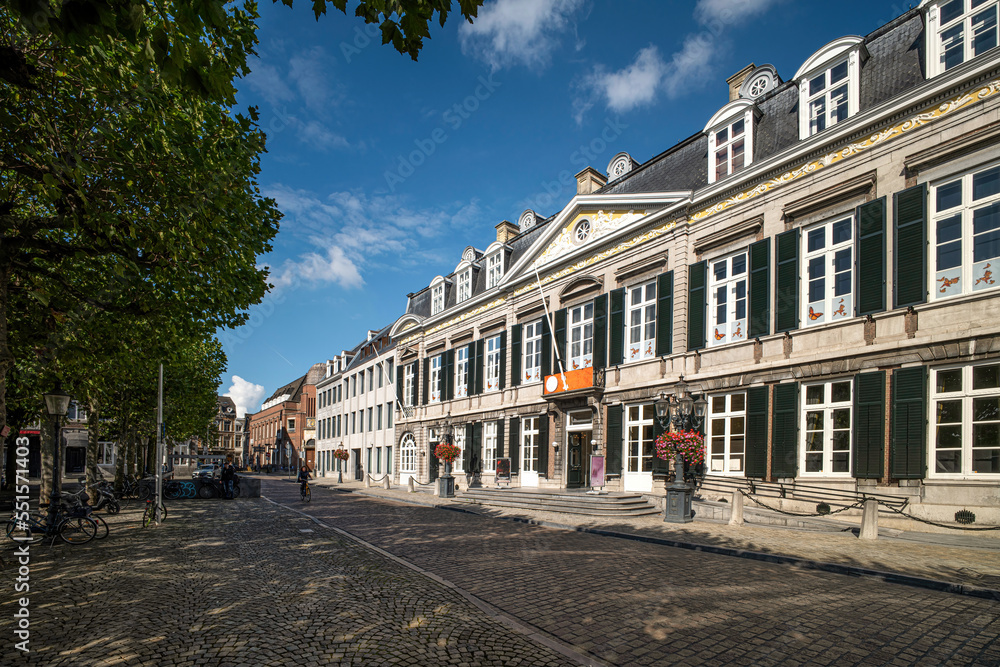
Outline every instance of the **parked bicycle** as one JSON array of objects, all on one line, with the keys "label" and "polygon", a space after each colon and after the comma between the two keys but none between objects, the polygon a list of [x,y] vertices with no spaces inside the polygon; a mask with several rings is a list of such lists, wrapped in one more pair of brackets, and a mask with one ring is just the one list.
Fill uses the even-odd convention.
[{"label": "parked bicycle", "polygon": [[[146,528],[152,523],[158,523],[164,521],[167,517],[167,507],[162,503],[157,507],[156,499],[151,497],[146,499],[146,504],[142,520],[142,527]],[[159,517],[157,517],[157,510],[159,513]]]},{"label": "parked bicycle", "polygon": [[95,538],[99,531],[99,523],[90,516],[89,508],[84,507],[71,510],[63,506],[57,510],[54,520],[50,523],[48,513],[35,512],[26,516],[14,513],[6,523],[5,534],[14,541],[32,544],[37,543],[48,537],[51,545],[57,536],[68,544],[84,544]]},{"label": "parked bicycle", "polygon": [[[219,497],[225,497],[226,493],[223,483],[219,480],[212,478],[202,478],[200,487],[198,493],[201,498],[207,499]],[[233,499],[240,496],[241,491],[238,477],[233,479]]]}]

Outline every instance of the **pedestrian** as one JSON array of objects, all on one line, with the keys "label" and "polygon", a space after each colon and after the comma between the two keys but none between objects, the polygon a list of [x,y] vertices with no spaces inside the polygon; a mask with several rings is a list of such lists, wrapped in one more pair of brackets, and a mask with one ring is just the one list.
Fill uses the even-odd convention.
[{"label": "pedestrian", "polygon": [[227,460],[223,467],[221,474],[221,480],[224,486],[226,499],[233,499],[234,495],[233,488],[233,482],[235,475],[235,469],[231,460]]}]

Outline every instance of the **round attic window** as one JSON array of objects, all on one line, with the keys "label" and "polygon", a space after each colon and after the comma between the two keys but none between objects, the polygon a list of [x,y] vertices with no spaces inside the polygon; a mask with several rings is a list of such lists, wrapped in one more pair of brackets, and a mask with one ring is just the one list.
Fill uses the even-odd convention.
[{"label": "round attic window", "polygon": [[746,99],[755,99],[774,88],[781,81],[772,65],[763,65],[755,70],[743,83],[740,88],[739,97]]},{"label": "round attic window", "polygon": [[592,228],[590,220],[586,219],[582,219],[576,224],[573,230],[573,235],[572,235],[574,244],[580,245],[586,242],[590,237]]},{"label": "round attic window", "polygon": [[629,173],[635,164],[629,154],[622,152],[614,157],[608,167],[607,173],[611,179],[615,179]]},{"label": "round attic window", "polygon": [[523,231],[532,227],[536,224],[536,215],[534,211],[530,209],[527,209],[521,215],[518,223],[520,231]]}]

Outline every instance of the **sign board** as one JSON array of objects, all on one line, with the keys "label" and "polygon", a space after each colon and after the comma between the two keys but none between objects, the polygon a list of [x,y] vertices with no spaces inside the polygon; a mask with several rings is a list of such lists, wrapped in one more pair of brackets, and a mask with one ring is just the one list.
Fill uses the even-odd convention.
[{"label": "sign board", "polygon": [[[588,367],[547,376],[545,378],[543,392],[546,395],[582,389],[592,388],[594,384],[594,368]],[[565,386],[563,381],[565,377]]]},{"label": "sign board", "polygon": [[605,484],[605,457],[602,455],[592,455],[590,458],[591,467],[590,474],[590,482],[592,487],[603,487]]},{"label": "sign board", "polygon": [[496,473],[495,478],[497,482],[510,482],[511,478],[511,463],[510,458],[498,458],[496,461]]}]

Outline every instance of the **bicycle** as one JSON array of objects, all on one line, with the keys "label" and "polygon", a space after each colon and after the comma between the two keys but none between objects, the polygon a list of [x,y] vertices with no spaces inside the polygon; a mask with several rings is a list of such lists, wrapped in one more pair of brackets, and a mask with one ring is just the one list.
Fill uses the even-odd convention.
[{"label": "bicycle", "polygon": [[[144,528],[148,527],[150,523],[156,522],[157,506],[154,498],[147,498],[146,504],[142,519],[142,527]],[[159,521],[164,521],[167,517],[167,507],[163,504],[159,504]]]},{"label": "bicycle", "polygon": [[48,515],[37,513],[19,517],[13,514],[6,524],[5,531],[6,536],[14,541],[35,544],[49,536],[51,545],[57,536],[68,544],[84,544],[95,538],[99,530],[99,523],[90,516],[89,508],[82,508],[70,511],[60,506],[56,513],[54,522],[50,524]]},{"label": "bicycle", "polygon": [[[204,478],[198,492],[199,498],[208,499],[218,497],[225,497],[226,493],[223,483],[219,480],[212,478]],[[240,493],[240,486],[238,480],[234,478],[233,485],[233,498],[239,497]]]},{"label": "bicycle", "polygon": [[307,481],[304,486],[304,487],[300,489],[300,497],[303,502],[311,502],[311,489]]}]

